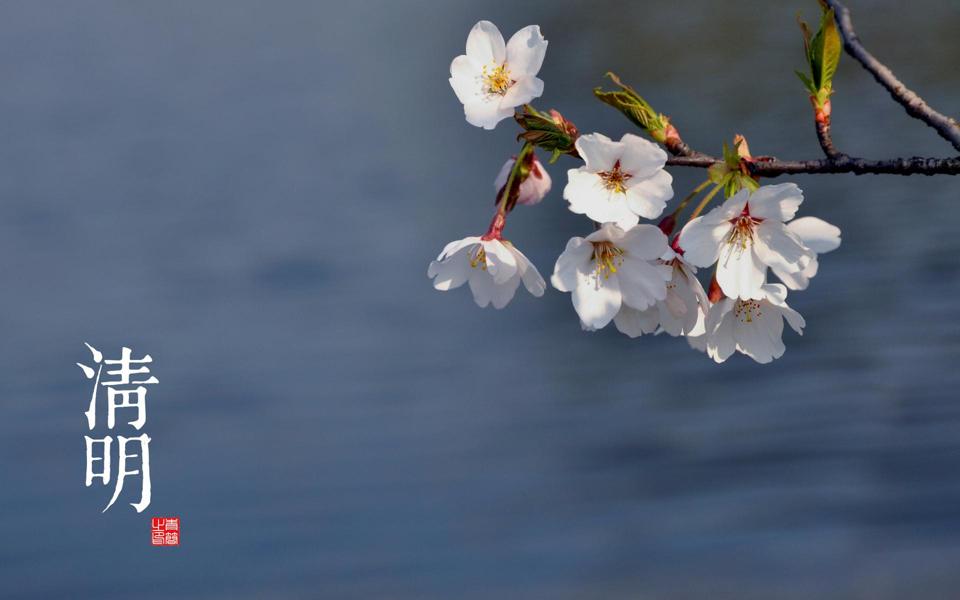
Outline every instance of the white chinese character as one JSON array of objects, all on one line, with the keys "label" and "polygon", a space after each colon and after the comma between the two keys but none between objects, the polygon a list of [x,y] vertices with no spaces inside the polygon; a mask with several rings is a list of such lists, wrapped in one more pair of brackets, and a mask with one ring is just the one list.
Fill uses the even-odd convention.
[{"label": "white chinese character", "polygon": [[[110,435],[102,439],[95,439],[88,436],[84,436],[86,444],[86,470],[85,483],[86,487],[91,486],[94,477],[100,477],[104,485],[108,484],[110,480],[111,465],[110,460],[110,449],[113,439]],[[100,457],[93,457],[93,445],[97,443],[103,444],[103,455]],[[101,473],[93,473],[93,461],[103,461],[103,469]]]},{"label": "white chinese character", "polygon": [[[117,436],[119,459],[118,472],[114,494],[108,504],[102,512],[106,512],[114,503],[122,491],[124,479],[128,475],[142,474],[141,497],[140,502],[130,504],[138,513],[143,511],[151,502],[151,486],[149,462],[149,443],[151,439],[146,433],[140,436],[128,438],[123,436]],[[141,456],[141,470],[127,470],[126,462],[128,458],[135,458]],[[140,454],[127,454],[126,447],[128,442],[140,442],[141,447]]]}]

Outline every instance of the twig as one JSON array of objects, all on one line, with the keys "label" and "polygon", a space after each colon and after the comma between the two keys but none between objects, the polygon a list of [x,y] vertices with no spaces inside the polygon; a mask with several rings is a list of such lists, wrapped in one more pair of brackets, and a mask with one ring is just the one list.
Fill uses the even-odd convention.
[{"label": "twig", "polygon": [[891,95],[897,102],[903,106],[909,115],[922,121],[937,131],[939,135],[951,143],[955,149],[960,150],[960,124],[955,120],[933,109],[919,96],[908,88],[895,76],[891,70],[867,51],[861,43],[853,27],[849,9],[837,0],[826,0],[827,4],[834,9],[836,19],[846,52],[858,61]]},{"label": "twig", "polygon": [[[815,120],[816,130],[819,143],[825,155],[830,159],[838,160],[847,156],[836,149],[832,140],[831,131],[831,121],[828,113],[825,118],[821,118],[819,114]],[[827,100],[827,106],[829,106],[829,100]]]}]

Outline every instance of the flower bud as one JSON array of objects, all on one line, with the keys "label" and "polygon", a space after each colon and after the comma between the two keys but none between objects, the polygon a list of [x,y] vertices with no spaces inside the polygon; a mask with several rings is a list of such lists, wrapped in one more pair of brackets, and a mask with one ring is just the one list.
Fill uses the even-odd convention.
[{"label": "flower bud", "polygon": [[711,303],[715,303],[723,299],[725,295],[720,287],[716,277],[716,274],[711,278],[708,290],[708,298]]},{"label": "flower bud", "polygon": [[561,154],[568,154],[575,157],[579,156],[574,145],[579,135],[576,125],[566,119],[556,110],[551,110],[549,114],[543,113],[529,106],[525,106],[522,111],[518,111],[515,115],[515,120],[525,131],[519,135],[517,139],[522,139],[545,150],[553,152],[552,162]]},{"label": "flower bud", "polygon": [[[533,205],[542,201],[551,188],[552,182],[549,175],[536,155],[532,155],[532,159],[529,166],[529,174],[521,184],[516,202],[525,205]],[[515,157],[506,161],[495,180],[494,185],[499,197],[499,193],[505,185],[516,160]]]},{"label": "flower bud", "polygon": [[671,213],[664,217],[658,224],[658,226],[665,235],[670,236],[676,226],[677,219],[673,213]]}]

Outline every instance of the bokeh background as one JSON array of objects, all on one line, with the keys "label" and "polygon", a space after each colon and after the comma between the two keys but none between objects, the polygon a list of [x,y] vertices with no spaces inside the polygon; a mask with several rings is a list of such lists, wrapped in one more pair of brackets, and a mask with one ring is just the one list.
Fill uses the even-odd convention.
[{"label": "bokeh background", "polygon": [[[446,80],[448,67],[477,19],[493,19],[506,34],[538,22],[549,40],[540,108],[557,107],[585,130],[620,136],[631,125],[591,96],[606,70],[615,70],[670,116],[693,146],[714,152],[737,132],[747,136],[753,153],[800,159],[819,155],[807,98],[792,70],[803,67],[796,11],[816,20],[816,2],[604,1],[373,2],[178,0],[155,2],[41,0],[0,6],[0,509],[0,595],[9,598],[297,598],[811,598],[956,597],[960,583],[960,304],[960,181],[951,177],[797,176],[807,199],[800,211],[840,225],[844,246],[824,259],[812,287],[789,298],[809,321],[804,337],[785,333],[788,351],[775,365],[759,366],[739,355],[721,367],[667,336],[631,341],[613,330],[583,334],[566,295],[551,290],[539,301],[522,292],[505,311],[478,310],[465,289],[444,294],[431,290],[425,267],[447,241],[482,231],[490,216],[495,172],[517,147],[511,121],[488,133],[469,126]],[[153,504],[141,516],[122,503],[101,514],[112,489],[83,485],[87,383],[74,363],[90,360],[84,340],[115,356],[123,344],[155,358],[146,430],[152,437]],[[960,4],[940,1],[849,0],[863,41],[944,112],[960,114]],[[950,146],[909,117],[846,56],[834,87],[835,140],[844,151],[871,157],[951,154]],[[549,167],[556,189],[541,206],[516,211],[506,231],[547,276],[568,237],[589,231],[589,222],[567,211],[560,195],[570,159]],[[177,550],[149,547],[149,518],[180,515],[184,541]],[[678,196],[700,181],[702,171],[674,169]]]}]

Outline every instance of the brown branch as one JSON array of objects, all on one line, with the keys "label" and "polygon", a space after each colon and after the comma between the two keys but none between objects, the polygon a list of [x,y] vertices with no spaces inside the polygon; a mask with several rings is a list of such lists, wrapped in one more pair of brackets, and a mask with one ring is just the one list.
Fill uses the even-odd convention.
[{"label": "brown branch", "polygon": [[[820,141],[823,147],[825,139],[827,146],[823,149],[829,155],[826,159],[792,161],[766,157],[743,160],[751,175],[770,178],[788,174],[833,174],[852,173],[857,174],[935,175],[939,174],[960,175],[960,156],[952,158],[934,158],[920,157],[873,160],[848,156],[835,150],[829,135],[829,125],[822,129],[819,125],[822,119],[818,119],[818,135],[822,131],[826,136]],[[695,150],[685,143],[674,125],[670,123],[663,146],[674,156],[668,158],[666,165],[673,166],[708,168],[715,164],[724,163],[722,159]],[[830,155],[828,148],[832,149],[835,154]]]},{"label": "brown branch", "polygon": [[919,96],[908,88],[895,76],[891,70],[867,51],[861,43],[853,27],[849,9],[837,0],[826,0],[827,4],[834,9],[836,21],[840,30],[846,52],[854,58],[888,91],[895,101],[902,105],[909,115],[922,121],[937,131],[939,135],[951,143],[955,149],[960,150],[960,124],[955,120],[933,109]]},{"label": "brown branch", "polygon": [[[842,155],[836,158],[791,161],[774,159],[749,161],[747,165],[752,175],[771,178],[787,174],[832,174],[853,173],[857,175],[869,174],[924,175],[946,174],[951,175],[960,175],[960,157],[952,158],[931,158],[919,157],[878,160],[858,158]],[[675,156],[667,159],[667,165],[688,167],[707,168],[723,161],[713,157],[702,156]]]}]

